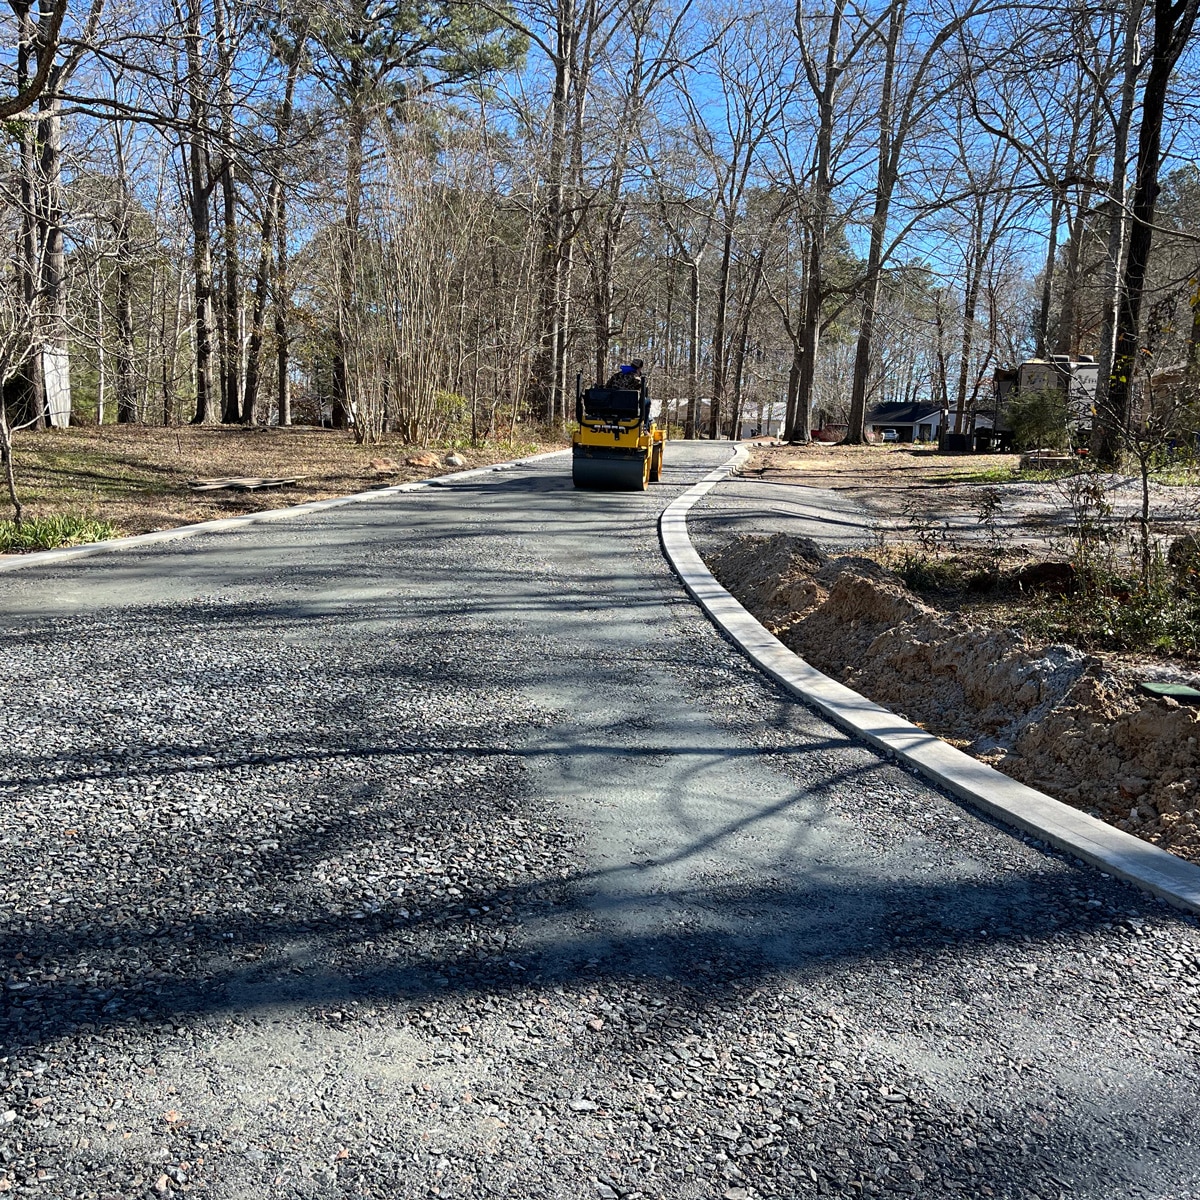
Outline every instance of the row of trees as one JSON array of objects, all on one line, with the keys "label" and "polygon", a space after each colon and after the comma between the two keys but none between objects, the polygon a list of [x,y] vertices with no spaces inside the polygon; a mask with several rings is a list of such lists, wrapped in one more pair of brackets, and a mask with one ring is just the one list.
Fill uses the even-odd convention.
[{"label": "row of trees", "polygon": [[742,420],[781,410],[789,436],[804,438],[813,422],[846,421],[849,441],[862,440],[866,410],[879,400],[931,400],[954,412],[959,429],[990,400],[991,370],[1032,353],[1098,353],[1108,388],[1097,448],[1114,454],[1152,319],[1159,361],[1194,359],[1197,188],[1188,107],[1196,65],[1190,42],[1200,0],[1042,6],[993,0],[830,0],[701,7],[695,0],[191,0],[131,5],[124,0],[8,0],[4,217],[12,257],[3,278],[2,392],[9,425],[54,421],[329,422],[370,440],[389,427],[416,439],[467,429],[477,438],[526,418],[565,422],[576,372],[602,380],[618,355],[643,357],[688,435],[718,436]]}]

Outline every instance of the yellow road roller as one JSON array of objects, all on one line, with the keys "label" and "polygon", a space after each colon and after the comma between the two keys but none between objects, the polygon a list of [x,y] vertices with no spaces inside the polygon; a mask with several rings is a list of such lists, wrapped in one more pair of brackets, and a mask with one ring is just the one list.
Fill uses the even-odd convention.
[{"label": "yellow road roller", "polygon": [[660,480],[663,461],[665,429],[650,418],[650,404],[644,379],[639,379],[637,387],[602,387],[582,388],[581,375],[576,378],[576,417],[578,428],[572,438],[572,477],[576,488],[643,491],[648,483]]}]

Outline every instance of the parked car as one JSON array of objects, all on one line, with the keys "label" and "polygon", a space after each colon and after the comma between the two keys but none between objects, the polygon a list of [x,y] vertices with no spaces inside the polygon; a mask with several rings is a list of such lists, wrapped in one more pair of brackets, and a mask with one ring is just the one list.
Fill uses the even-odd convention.
[{"label": "parked car", "polygon": [[886,428],[881,431],[881,440],[886,443],[899,442],[900,439],[897,430],[893,428]]}]

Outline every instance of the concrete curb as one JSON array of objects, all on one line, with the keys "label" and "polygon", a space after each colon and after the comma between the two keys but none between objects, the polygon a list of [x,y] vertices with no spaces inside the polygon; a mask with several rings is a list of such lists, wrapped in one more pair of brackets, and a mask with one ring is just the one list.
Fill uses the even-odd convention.
[{"label": "concrete curb", "polygon": [[207,533],[228,532],[256,523],[286,519],[357,503],[391,497],[403,493],[447,484],[510,469],[570,451],[563,449],[406,483],[297,505],[190,524],[146,534],[112,539],[59,549],[16,555],[0,559],[0,573],[42,565],[52,565],[74,559],[138,548]]},{"label": "concrete curb", "polygon": [[687,528],[687,513],[695,503],[749,456],[741,445],[730,460],[671,503],[660,517],[660,536],[665,554],[687,590],[718,628],[764,672],[837,725],[905,763],[961,799],[1001,821],[1150,892],[1177,907],[1200,913],[1200,867],[1188,862],[1014,780],[890,712],[816,670],[767,631],[710,573],[691,543]]}]

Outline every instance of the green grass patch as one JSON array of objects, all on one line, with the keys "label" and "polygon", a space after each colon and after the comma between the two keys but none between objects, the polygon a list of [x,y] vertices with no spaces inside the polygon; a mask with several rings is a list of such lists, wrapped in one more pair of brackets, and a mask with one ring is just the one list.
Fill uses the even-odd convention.
[{"label": "green grass patch", "polygon": [[1156,483],[1166,486],[1200,486],[1200,467],[1180,465],[1162,468],[1151,473],[1151,479]]},{"label": "green grass patch", "polygon": [[955,483],[978,483],[983,484],[1012,482],[1026,477],[1016,467],[1005,464],[994,464],[984,467],[952,472],[947,475],[948,479]]},{"label": "green grass patch", "polygon": [[0,521],[0,553],[27,552],[59,548],[110,539],[120,535],[120,531],[110,522],[73,514],[24,519],[19,530],[12,521]]}]

